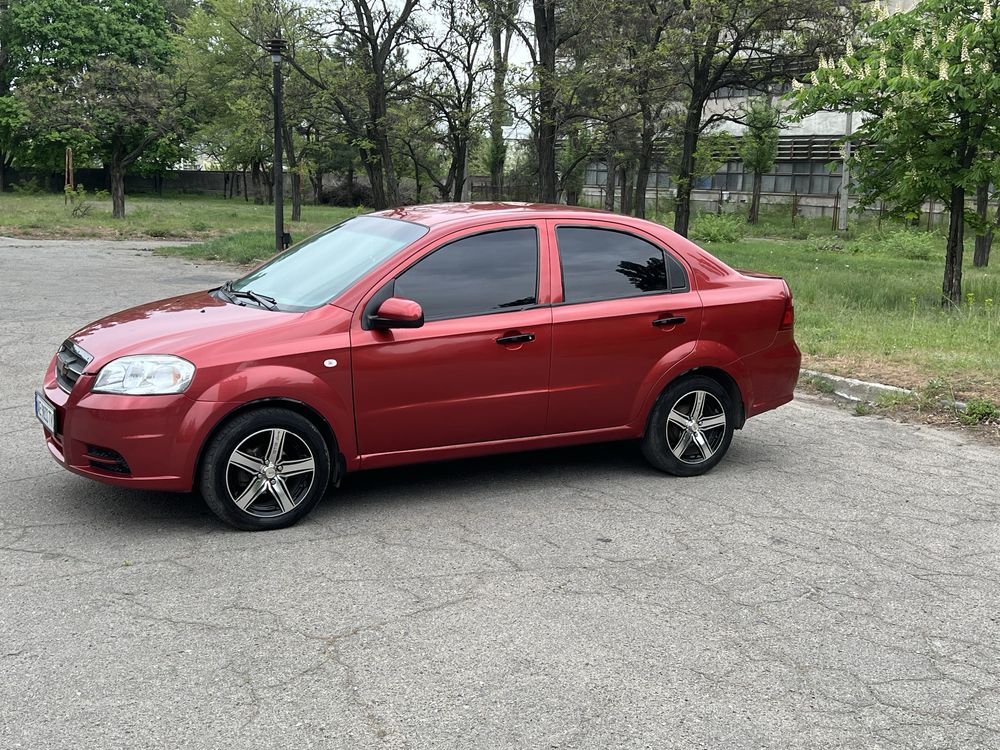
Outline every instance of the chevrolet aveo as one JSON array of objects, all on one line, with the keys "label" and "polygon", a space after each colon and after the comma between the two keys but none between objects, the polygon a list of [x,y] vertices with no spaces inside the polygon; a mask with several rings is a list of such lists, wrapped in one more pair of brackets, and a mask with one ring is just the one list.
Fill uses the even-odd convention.
[{"label": "chevrolet aveo", "polygon": [[794,340],[792,294],[783,279],[735,271],[686,239],[657,224],[603,212],[559,206],[473,203],[412,207],[356,217],[315,235],[240,278],[213,289],[139,306],[86,325],[60,345],[34,401],[48,448],[58,462],[79,475],[121,486],[171,491],[199,491],[219,519],[245,530],[285,527],[304,517],[347,472],[410,463],[620,439],[637,439],[650,464],[670,474],[693,477],[717,465],[746,419],[792,400],[801,357]]}]

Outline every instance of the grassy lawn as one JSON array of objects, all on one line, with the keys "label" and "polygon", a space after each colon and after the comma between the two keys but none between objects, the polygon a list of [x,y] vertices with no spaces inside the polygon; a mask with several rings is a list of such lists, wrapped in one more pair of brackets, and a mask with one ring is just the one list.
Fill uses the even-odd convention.
[{"label": "grassy lawn", "polygon": [[[219,197],[190,195],[146,196],[127,196],[125,220],[113,220],[110,199],[97,200],[88,196],[86,216],[74,216],[61,195],[35,195],[0,193],[0,235],[7,236],[49,238],[72,238],[141,239],[150,238],[207,239],[244,231],[273,232],[273,207],[246,202],[242,198],[226,199]],[[303,206],[303,222],[288,224],[294,240],[302,239],[353,214],[354,210],[324,206]],[[286,205],[286,218],[292,209]]]},{"label": "grassy lawn", "polygon": [[[984,396],[1000,402],[1000,268],[974,269],[967,260],[964,276],[965,305],[959,310],[943,311],[938,304],[943,268],[943,252],[921,260],[878,253],[878,243],[863,243],[859,251],[824,249],[818,241],[749,238],[730,242],[705,242],[705,248],[733,266],[778,274],[789,280],[796,302],[796,338],[802,348],[806,366],[848,376],[878,380],[906,387],[922,388],[937,380],[960,396]],[[970,241],[966,257],[972,256]]]}]

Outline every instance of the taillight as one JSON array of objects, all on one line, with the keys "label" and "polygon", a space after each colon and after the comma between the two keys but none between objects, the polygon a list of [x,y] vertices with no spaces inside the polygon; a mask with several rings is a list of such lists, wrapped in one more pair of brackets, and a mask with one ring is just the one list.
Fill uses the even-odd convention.
[{"label": "taillight", "polygon": [[785,301],[785,306],[779,330],[792,330],[794,323],[794,308],[793,301],[790,289],[786,282],[785,287],[786,294]]}]

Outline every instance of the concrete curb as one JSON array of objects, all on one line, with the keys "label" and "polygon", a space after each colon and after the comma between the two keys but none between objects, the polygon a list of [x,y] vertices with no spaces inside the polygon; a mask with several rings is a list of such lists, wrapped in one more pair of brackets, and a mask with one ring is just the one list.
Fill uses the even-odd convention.
[{"label": "concrete curb", "polygon": [[886,394],[903,395],[908,396],[913,394],[912,390],[884,384],[853,379],[813,370],[802,368],[799,374],[815,382],[825,383],[832,388],[831,394],[846,400],[855,401],[874,402],[879,395]]},{"label": "concrete curb", "polygon": [[[902,396],[913,396],[913,390],[890,385],[853,379],[813,370],[802,368],[799,376],[808,378],[814,383],[824,383],[832,389],[828,393],[843,400],[853,402],[876,403],[880,395],[888,394]],[[943,398],[939,400],[942,405],[957,410],[965,410],[966,403]]]}]

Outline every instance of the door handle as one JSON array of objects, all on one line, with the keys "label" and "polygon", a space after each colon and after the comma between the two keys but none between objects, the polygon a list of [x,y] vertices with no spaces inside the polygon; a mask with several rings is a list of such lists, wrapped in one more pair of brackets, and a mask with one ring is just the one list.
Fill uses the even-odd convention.
[{"label": "door handle", "polygon": [[657,327],[664,326],[672,326],[682,324],[686,321],[686,318],[682,316],[675,316],[671,317],[666,317],[657,319],[652,322],[652,325]]},{"label": "door handle", "polygon": [[531,333],[519,334],[501,337],[496,339],[496,343],[503,345],[516,344],[531,342],[535,339],[535,335]]}]

